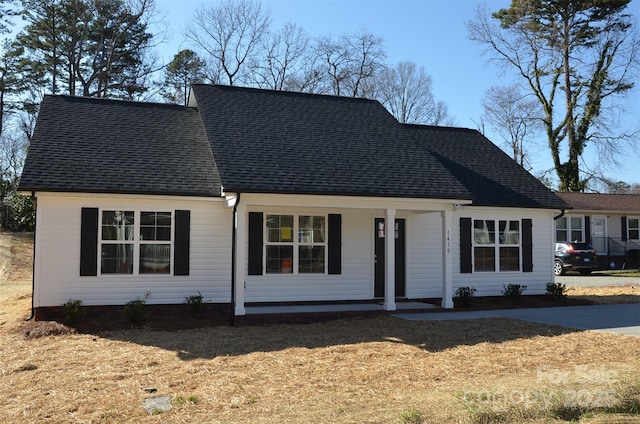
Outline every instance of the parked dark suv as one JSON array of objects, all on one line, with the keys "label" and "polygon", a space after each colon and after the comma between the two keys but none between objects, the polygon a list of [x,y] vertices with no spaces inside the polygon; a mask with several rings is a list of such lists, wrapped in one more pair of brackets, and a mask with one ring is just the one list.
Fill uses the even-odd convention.
[{"label": "parked dark suv", "polygon": [[572,270],[577,271],[583,274],[589,274],[596,269],[597,265],[596,256],[596,251],[589,243],[571,242],[561,242],[555,244],[554,252],[555,256],[554,269],[554,275],[563,275],[568,270]]}]

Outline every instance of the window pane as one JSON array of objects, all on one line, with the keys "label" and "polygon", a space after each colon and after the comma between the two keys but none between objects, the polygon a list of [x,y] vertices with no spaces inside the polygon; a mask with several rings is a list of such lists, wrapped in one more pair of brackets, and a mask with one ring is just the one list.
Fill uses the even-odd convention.
[{"label": "window pane", "polygon": [[271,245],[266,247],[266,273],[293,273],[293,246],[281,245]]},{"label": "window pane", "polygon": [[582,231],[576,230],[578,231],[573,231],[572,229],[571,234],[571,241],[575,241],[579,242],[582,241]]},{"label": "window pane", "polygon": [[102,211],[102,240],[133,240],[134,222],[134,211]]},{"label": "window pane", "polygon": [[567,238],[567,231],[565,230],[556,230],[556,241],[560,242],[564,241],[568,241]]},{"label": "window pane", "polygon": [[324,246],[299,246],[299,267],[298,269],[299,273],[324,273],[325,269],[325,250]]},{"label": "window pane", "polygon": [[574,230],[581,230],[582,228],[582,218],[578,217],[571,217],[571,229]]},{"label": "window pane", "polygon": [[519,256],[519,247],[500,247],[500,271],[520,271]]},{"label": "window pane", "polygon": [[301,243],[324,243],[325,239],[325,216],[299,216],[299,228],[298,241]]},{"label": "window pane", "polygon": [[267,235],[267,242],[293,242],[293,215],[267,215],[266,219]]},{"label": "window pane", "polygon": [[171,241],[171,212],[141,212],[140,217],[140,239],[142,240]]},{"label": "window pane", "polygon": [[168,274],[170,271],[170,254],[171,248],[170,244],[141,244],[140,249],[139,272],[142,274],[153,273]]},{"label": "window pane", "polygon": [[495,222],[488,220],[474,220],[474,244],[495,244]]},{"label": "window pane", "polygon": [[499,230],[500,228],[499,238],[500,244],[519,244],[519,221],[499,221]]},{"label": "window pane", "polygon": [[560,217],[562,218],[558,218],[555,222],[556,222],[556,228],[559,229],[566,229],[567,227],[567,218],[565,217]]},{"label": "window pane", "polygon": [[474,247],[474,265],[475,271],[479,272],[486,271],[495,271],[495,247]]},{"label": "window pane", "polygon": [[103,244],[101,247],[101,274],[132,274],[133,270],[133,244]]}]

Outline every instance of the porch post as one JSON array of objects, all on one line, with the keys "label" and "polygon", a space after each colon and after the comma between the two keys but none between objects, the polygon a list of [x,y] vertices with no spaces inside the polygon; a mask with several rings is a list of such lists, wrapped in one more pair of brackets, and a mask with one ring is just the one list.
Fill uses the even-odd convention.
[{"label": "porch post", "polygon": [[235,267],[235,302],[231,301],[235,306],[234,314],[237,316],[246,315],[244,300],[245,286],[245,278],[246,274],[245,269],[246,257],[245,259],[246,227],[246,206],[242,203],[240,203],[237,208],[236,222]]},{"label": "porch post", "polygon": [[388,311],[392,311],[396,310],[395,297],[395,219],[396,209],[386,209],[385,226],[385,288],[384,309]]},{"label": "porch post", "polygon": [[453,302],[452,281],[453,264],[452,257],[452,244],[451,240],[452,232],[452,210],[441,210],[442,224],[442,252],[443,257],[442,266],[442,295],[441,308],[452,309],[454,306]]}]

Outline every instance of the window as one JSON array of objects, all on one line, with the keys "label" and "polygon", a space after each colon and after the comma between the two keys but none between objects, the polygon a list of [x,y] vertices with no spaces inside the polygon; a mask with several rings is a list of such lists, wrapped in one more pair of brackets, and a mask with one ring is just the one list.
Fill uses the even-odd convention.
[{"label": "window", "polygon": [[[326,216],[298,215],[282,215],[268,214],[265,219],[266,231],[265,253],[266,261],[266,273],[290,274],[295,273],[324,273],[326,260]],[[293,236],[297,234],[297,238]]]},{"label": "window", "polygon": [[477,271],[495,271],[495,221],[483,220],[474,220],[473,236],[474,250],[474,269]]},{"label": "window", "polygon": [[140,212],[140,247],[139,270],[140,274],[155,273],[167,274],[170,272],[171,236],[171,212]]},{"label": "window", "polygon": [[636,217],[629,217],[628,219],[627,217],[628,240],[639,240],[640,238],[640,218]]},{"label": "window", "polygon": [[499,220],[499,229],[500,271],[520,271],[520,222],[512,220]]},{"label": "window", "polygon": [[134,215],[134,211],[103,211],[101,225],[101,274],[133,274],[133,269],[134,228],[135,222]]},{"label": "window", "polygon": [[[473,220],[473,263],[475,272],[493,272],[497,269],[500,271],[520,271],[520,221],[514,220]],[[498,236],[496,239],[496,224],[497,222]]]},{"label": "window", "polygon": [[583,217],[569,217],[565,216],[560,218],[555,221],[556,231],[556,242],[571,241],[584,241],[583,236]]},{"label": "window", "polygon": [[133,211],[106,210],[102,211],[100,238],[100,274],[169,274],[171,268],[172,212],[153,212],[143,211],[138,213]]}]

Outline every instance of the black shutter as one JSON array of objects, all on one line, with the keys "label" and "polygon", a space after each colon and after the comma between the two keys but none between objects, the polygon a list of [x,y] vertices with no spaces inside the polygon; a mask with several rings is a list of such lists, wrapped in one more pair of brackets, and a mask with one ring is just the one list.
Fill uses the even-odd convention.
[{"label": "black shutter", "polygon": [[621,218],[621,240],[623,241],[627,241],[627,218],[628,217],[624,216],[622,217]]},{"label": "black shutter", "polygon": [[522,268],[523,272],[533,272],[533,253],[532,249],[533,245],[532,238],[532,219],[522,219],[522,257],[523,263]]},{"label": "black shutter", "polygon": [[97,276],[98,236],[98,208],[82,208],[81,215],[81,234],[80,271],[80,276]]},{"label": "black shutter", "polygon": [[328,274],[341,274],[341,214],[328,214],[328,237],[327,241],[328,253]]},{"label": "black shutter", "polygon": [[263,261],[263,213],[259,212],[249,212],[248,217],[248,275],[262,275]]},{"label": "black shutter", "polygon": [[590,243],[592,242],[591,237],[591,233],[590,218],[589,216],[585,216],[585,241],[586,243]]},{"label": "black shutter", "polygon": [[472,273],[472,228],[471,226],[472,222],[471,218],[460,218],[460,273]]},{"label": "black shutter", "polygon": [[174,275],[189,275],[190,261],[190,210],[175,210],[175,227],[174,250]]}]

